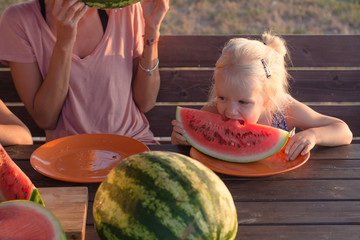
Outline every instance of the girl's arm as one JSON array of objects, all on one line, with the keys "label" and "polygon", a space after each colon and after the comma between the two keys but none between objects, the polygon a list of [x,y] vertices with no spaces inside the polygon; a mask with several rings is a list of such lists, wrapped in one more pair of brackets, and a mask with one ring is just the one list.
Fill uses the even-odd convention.
[{"label": "girl's arm", "polygon": [[[160,85],[160,80],[158,64],[158,43],[160,35],[160,25],[165,15],[169,8],[169,0],[143,0],[143,13],[145,21],[144,48],[142,56],[134,60],[135,76],[132,84],[134,100],[141,112],[148,112],[155,104]],[[149,73],[143,69],[150,69]]]},{"label": "girl's arm", "polygon": [[339,119],[321,114],[313,110],[304,104],[292,98],[291,99],[291,103],[286,110],[286,116],[289,129],[297,127],[303,130],[290,138],[285,151],[288,155],[288,160],[294,160],[299,154],[304,155],[310,151],[315,145],[330,146],[337,146],[351,143],[352,139],[352,133],[346,123]]},{"label": "girl's arm", "polygon": [[29,145],[33,144],[32,137],[30,132],[23,122],[12,113],[0,99],[0,144],[4,146],[11,145],[15,145],[24,144]]},{"label": "girl's arm", "polygon": [[[85,13],[86,9],[84,4],[75,0],[55,0],[51,6],[53,17],[48,19],[57,38],[46,77],[43,79],[39,69],[37,63],[24,63],[10,62],[11,73],[17,90],[28,111],[40,128],[47,129],[54,129],[56,125],[68,92],[72,54],[77,31],[77,24],[80,19]],[[51,22],[53,20],[56,22]]]}]

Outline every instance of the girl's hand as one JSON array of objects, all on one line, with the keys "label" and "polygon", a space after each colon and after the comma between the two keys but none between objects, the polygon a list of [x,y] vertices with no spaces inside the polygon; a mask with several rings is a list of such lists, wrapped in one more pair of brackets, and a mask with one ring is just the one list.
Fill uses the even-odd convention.
[{"label": "girl's hand", "polygon": [[313,133],[311,129],[307,129],[295,134],[293,137],[289,138],[289,140],[287,144],[285,150],[285,154],[286,152],[287,156],[286,160],[295,160],[298,156],[300,154],[303,156],[307,154],[314,147],[316,143],[316,137],[314,133]]},{"label": "girl's hand", "polygon": [[143,13],[146,27],[150,28],[150,29],[158,31],[160,28],[161,23],[165,16],[169,8],[169,0],[144,0],[142,1]]},{"label": "girl's hand", "polygon": [[52,11],[53,17],[55,21],[55,34],[58,41],[62,42],[65,47],[68,43],[72,44],[76,41],[77,28],[79,20],[83,17],[86,12],[88,8],[84,3],[77,0],[55,0]]},{"label": "girl's hand", "polygon": [[170,123],[173,125],[173,131],[171,137],[171,142],[172,144],[181,145],[189,145],[189,144],[185,138],[182,134],[186,133],[185,132],[182,127],[179,121],[174,120]]}]

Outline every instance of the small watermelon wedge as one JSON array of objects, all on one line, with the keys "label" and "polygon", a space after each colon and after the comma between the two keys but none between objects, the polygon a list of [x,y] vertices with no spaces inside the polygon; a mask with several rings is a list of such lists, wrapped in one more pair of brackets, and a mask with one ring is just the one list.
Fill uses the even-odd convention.
[{"label": "small watermelon wedge", "polygon": [[281,150],[288,140],[289,132],[276,128],[258,124],[247,124],[236,119],[224,120],[221,115],[195,109],[181,107],[177,107],[176,118],[181,123],[185,132],[184,136],[191,145],[198,150],[203,153],[221,160],[240,163],[255,162],[271,156]]},{"label": "small watermelon wedge", "polygon": [[43,201],[37,189],[26,174],[20,169],[10,157],[1,144],[0,146],[0,202],[4,201],[17,200],[15,199],[29,200],[40,204],[44,206]]},{"label": "small watermelon wedge", "polygon": [[23,200],[15,200],[11,201],[0,202],[0,239],[42,240],[66,240],[66,236],[60,222],[54,214],[49,209],[34,202]]}]

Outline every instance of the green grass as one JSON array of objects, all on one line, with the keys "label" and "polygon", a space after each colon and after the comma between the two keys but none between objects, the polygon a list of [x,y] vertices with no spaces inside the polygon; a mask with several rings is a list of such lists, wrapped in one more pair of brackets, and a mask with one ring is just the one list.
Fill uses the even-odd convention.
[{"label": "green grass", "polygon": [[[231,0],[170,0],[170,9],[164,20],[161,30],[161,34],[258,34],[269,30],[279,34],[360,34],[360,0],[253,0],[249,1]],[[0,0],[0,14],[10,4],[23,1],[25,0]]]}]

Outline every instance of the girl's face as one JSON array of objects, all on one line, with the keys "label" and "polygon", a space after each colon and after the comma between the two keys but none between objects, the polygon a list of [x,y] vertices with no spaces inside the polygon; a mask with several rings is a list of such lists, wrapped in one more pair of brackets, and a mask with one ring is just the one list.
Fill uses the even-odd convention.
[{"label": "girl's face", "polygon": [[225,81],[221,78],[215,79],[215,88],[217,99],[217,109],[220,114],[226,119],[239,119],[244,120],[248,123],[257,123],[259,119],[265,108],[265,101],[263,96],[259,88],[255,83],[257,80],[250,77],[246,77],[246,79],[239,77],[237,84],[231,84],[230,81]]}]

